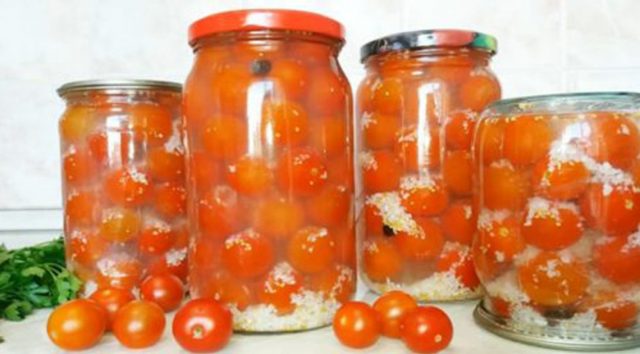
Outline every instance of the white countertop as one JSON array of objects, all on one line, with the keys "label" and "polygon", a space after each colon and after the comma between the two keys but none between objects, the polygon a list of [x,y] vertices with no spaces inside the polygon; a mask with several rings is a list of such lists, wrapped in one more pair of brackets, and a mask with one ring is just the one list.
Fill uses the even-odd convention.
[{"label": "white countertop", "polygon": [[[263,335],[233,335],[230,344],[220,353],[297,353],[311,354],[356,353],[410,353],[401,341],[381,338],[377,344],[365,350],[352,350],[340,345],[334,336],[331,327],[299,333]],[[450,347],[442,353],[506,354],[565,353],[512,342],[494,335],[477,326],[472,319],[473,301],[462,303],[437,304],[449,314],[454,324],[454,336]],[[63,353],[48,340],[45,329],[45,325],[49,310],[40,310],[21,322],[0,322],[0,335],[4,336],[5,343],[0,344],[0,353],[6,354],[53,353]],[[158,344],[145,350],[129,350],[121,346],[111,334],[107,334],[97,346],[82,353],[108,353],[112,354],[125,353],[183,353],[170,334],[170,318],[168,318],[164,336]],[[632,353],[639,354],[640,349],[615,352],[621,354]],[[366,293],[365,300],[372,300],[374,295]]]}]

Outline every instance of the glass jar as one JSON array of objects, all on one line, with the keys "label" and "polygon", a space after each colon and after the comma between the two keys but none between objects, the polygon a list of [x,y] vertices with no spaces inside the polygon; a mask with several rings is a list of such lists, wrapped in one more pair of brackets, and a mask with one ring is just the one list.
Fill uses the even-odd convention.
[{"label": "glass jar", "polygon": [[362,46],[361,53],[367,72],[357,94],[360,136],[358,162],[364,192],[358,194],[363,205],[363,212],[358,219],[361,244],[361,275],[370,288],[379,293],[399,288],[423,301],[459,300],[479,297],[481,290],[474,270],[470,248],[476,220],[471,201],[472,181],[471,141],[478,114],[487,105],[500,97],[500,85],[489,67],[490,60],[496,51],[496,39],[485,34],[455,30],[427,30],[397,34],[378,39]]},{"label": "glass jar", "polygon": [[640,301],[640,163],[640,94],[622,93],[579,93],[511,99],[495,103],[484,112],[476,133],[477,164],[475,190],[479,198],[478,231],[474,239],[473,250],[477,271],[487,294],[476,312],[476,318],[484,326],[506,337],[545,346],[575,350],[610,350],[640,345],[640,328],[637,324]]},{"label": "glass jar", "polygon": [[176,83],[140,80],[92,80],[67,83],[58,89],[58,94],[66,101],[66,108],[59,122],[62,162],[62,191],[64,211],[64,232],[68,267],[85,282],[85,295],[89,295],[96,287],[115,286],[134,290],[146,274],[171,272],[186,280],[187,270],[186,257],[188,242],[188,227],[186,215],[185,165],[180,111],[181,86]]},{"label": "glass jar", "polygon": [[329,324],[337,307],[353,295],[355,288],[355,236],[353,203],[351,90],[337,60],[338,53],[344,42],[342,25],[331,19],[307,12],[278,10],[247,10],[215,14],[197,21],[191,26],[190,41],[195,53],[194,65],[185,85],[184,105],[187,131],[190,221],[192,233],[190,280],[191,294],[196,297],[213,297],[228,304],[234,315],[234,328],[241,331],[260,332],[304,330]]}]

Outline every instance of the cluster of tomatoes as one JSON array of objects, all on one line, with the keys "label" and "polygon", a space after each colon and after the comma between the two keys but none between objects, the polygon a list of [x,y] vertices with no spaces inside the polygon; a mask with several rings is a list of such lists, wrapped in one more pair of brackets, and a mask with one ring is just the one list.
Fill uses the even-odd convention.
[{"label": "cluster of tomatoes", "polygon": [[247,40],[232,45],[203,47],[197,51],[194,68],[185,86],[184,101],[186,124],[192,158],[190,162],[195,210],[193,227],[195,240],[190,256],[193,267],[191,282],[192,290],[197,296],[214,297],[244,312],[250,305],[271,305],[279,316],[295,312],[292,295],[308,290],[323,293],[327,299],[347,300],[355,288],[355,240],[353,220],[352,134],[348,83],[336,65],[332,47],[326,43],[284,43],[280,40],[251,41]]},{"label": "cluster of tomatoes", "polygon": [[185,280],[187,275],[186,252],[188,237],[186,214],[185,165],[177,107],[180,97],[178,93],[166,92],[132,98],[139,103],[132,104],[127,94],[115,97],[97,91],[81,99],[68,98],[73,102],[60,120],[62,148],[64,210],[67,259],[74,272],[85,281],[94,281],[101,287],[112,286],[133,289],[146,274],[172,273]]},{"label": "cluster of tomatoes", "polygon": [[399,291],[390,291],[379,297],[372,306],[364,302],[352,301],[346,303],[339,309],[334,318],[333,329],[336,336],[343,345],[354,348],[365,348],[375,344],[381,334],[390,338],[401,338],[410,350],[417,353],[434,353],[445,349],[451,341],[453,336],[453,326],[447,314],[435,306],[419,306],[414,298],[409,294]]},{"label": "cluster of tomatoes", "polygon": [[[640,132],[633,118],[624,113],[595,112],[578,115],[522,115],[511,117],[497,116],[483,120],[477,134],[479,204],[481,208],[477,236],[473,251],[478,274],[488,289],[495,289],[490,285],[496,279],[515,273],[512,283],[528,299],[521,304],[532,307],[543,315],[551,316],[560,312],[568,319],[576,313],[594,311],[599,323],[608,330],[624,329],[636,323],[638,316],[638,305],[632,300],[638,293],[632,289],[640,283],[640,237],[638,231],[640,220],[640,160],[636,159],[640,151]],[[496,314],[509,318],[516,302],[513,297],[489,290],[491,307]]]},{"label": "cluster of tomatoes", "polygon": [[[476,217],[472,209],[472,138],[478,114],[490,103],[500,98],[500,86],[485,64],[487,54],[471,53],[444,56],[427,63],[399,54],[388,54],[380,58],[371,59],[369,75],[360,86],[358,96],[364,150],[360,159],[365,195],[365,212],[366,228],[363,258],[363,272],[379,292],[389,280],[404,287],[425,279],[438,272],[452,273],[465,291],[465,295],[446,293],[439,295],[442,299],[473,296],[479,284],[473,268],[470,246],[475,229]],[[412,291],[417,296],[425,296]]]},{"label": "cluster of tomatoes", "polygon": [[[82,350],[95,346],[109,330],[124,347],[135,349],[151,347],[161,339],[166,325],[165,312],[170,312],[180,307],[185,293],[183,282],[173,274],[148,276],[140,286],[140,300],[136,300],[131,291],[120,288],[103,288],[96,291],[87,299],[72,300],[58,307],[51,313],[47,323],[47,330],[50,340],[61,348],[67,350]],[[232,334],[232,314],[225,306],[212,299],[195,299],[187,302],[176,312],[172,324],[172,330],[175,340],[185,349],[192,352],[207,352],[219,350],[226,345]]]}]

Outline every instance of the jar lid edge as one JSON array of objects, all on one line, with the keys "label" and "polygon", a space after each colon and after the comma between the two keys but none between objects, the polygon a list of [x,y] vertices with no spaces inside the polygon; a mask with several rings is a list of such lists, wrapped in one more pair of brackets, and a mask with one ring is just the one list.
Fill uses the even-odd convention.
[{"label": "jar lid edge", "polygon": [[66,83],[59,87],[56,91],[60,97],[71,92],[87,90],[120,89],[160,89],[178,92],[182,92],[182,85],[176,82],[157,80],[135,79],[91,79],[87,80],[73,81]]}]

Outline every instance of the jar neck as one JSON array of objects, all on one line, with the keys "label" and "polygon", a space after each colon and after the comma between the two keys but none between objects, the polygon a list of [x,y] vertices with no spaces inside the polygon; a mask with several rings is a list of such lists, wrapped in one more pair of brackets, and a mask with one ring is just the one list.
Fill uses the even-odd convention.
[{"label": "jar neck", "polygon": [[344,40],[313,33],[296,31],[278,30],[255,30],[249,31],[228,32],[216,34],[201,38],[193,42],[192,47],[195,54],[203,48],[212,47],[224,47],[239,42],[243,42],[248,45],[263,46],[274,43],[304,42],[327,46],[331,55],[337,57],[344,44]]},{"label": "jar neck", "polygon": [[122,89],[112,88],[114,89],[86,90],[81,90],[69,92],[62,95],[62,99],[69,105],[87,105],[91,106],[95,105],[112,104],[127,104],[146,103],[179,104],[181,99],[180,93],[171,90],[153,89],[138,89],[134,90],[128,89]]},{"label": "jar neck", "polygon": [[392,66],[396,69],[413,69],[421,67],[436,65],[459,67],[477,67],[475,66],[489,67],[493,53],[482,50],[467,48],[423,48],[412,50],[396,51],[372,56],[366,60],[365,65],[367,69],[378,71],[383,67],[387,67]]}]

